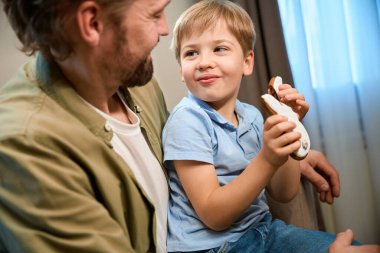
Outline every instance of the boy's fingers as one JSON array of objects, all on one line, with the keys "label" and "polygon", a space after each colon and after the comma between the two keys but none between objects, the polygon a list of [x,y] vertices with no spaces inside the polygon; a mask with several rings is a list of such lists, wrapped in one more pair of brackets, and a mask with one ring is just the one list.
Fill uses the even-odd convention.
[{"label": "boy's fingers", "polygon": [[305,101],[305,99],[303,95],[299,93],[292,93],[290,94],[286,94],[283,96],[283,100],[286,101],[293,101],[297,102],[298,100],[303,101]]},{"label": "boy's fingers", "polygon": [[286,84],[284,83],[279,86],[279,90],[281,91],[289,89],[294,89],[290,84]]},{"label": "boy's fingers", "polygon": [[285,116],[281,115],[273,115],[269,117],[268,117],[264,124],[264,130],[268,130],[273,128],[272,127],[282,122],[284,122],[288,120],[289,119]]}]

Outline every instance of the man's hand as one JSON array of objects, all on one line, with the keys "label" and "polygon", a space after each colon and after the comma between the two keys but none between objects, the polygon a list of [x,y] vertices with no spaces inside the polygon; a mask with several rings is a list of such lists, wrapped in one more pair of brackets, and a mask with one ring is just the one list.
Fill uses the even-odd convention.
[{"label": "man's hand", "polygon": [[332,204],[334,199],[340,195],[340,181],[338,172],[334,166],[327,160],[323,153],[311,149],[309,153],[304,160],[300,161],[301,174],[313,184],[320,195],[320,200],[327,203]]},{"label": "man's hand", "polygon": [[351,244],[354,236],[352,231],[351,230],[347,230],[344,232],[338,233],[335,241],[330,245],[329,249],[329,253],[380,253],[380,246],[378,245],[372,245],[352,246]]}]

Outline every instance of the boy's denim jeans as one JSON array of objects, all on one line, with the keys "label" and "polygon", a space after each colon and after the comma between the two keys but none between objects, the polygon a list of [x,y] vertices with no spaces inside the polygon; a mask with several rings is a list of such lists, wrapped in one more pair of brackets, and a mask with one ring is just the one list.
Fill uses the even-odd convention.
[{"label": "boy's denim jeans", "polygon": [[[253,226],[236,242],[226,242],[221,247],[203,251],[197,251],[197,253],[268,253],[327,253],[329,245],[334,241],[335,235],[330,233],[299,228],[290,225],[286,225],[282,220],[272,220],[271,215],[267,215],[263,221]],[[354,242],[354,244],[359,244],[358,242]]]}]

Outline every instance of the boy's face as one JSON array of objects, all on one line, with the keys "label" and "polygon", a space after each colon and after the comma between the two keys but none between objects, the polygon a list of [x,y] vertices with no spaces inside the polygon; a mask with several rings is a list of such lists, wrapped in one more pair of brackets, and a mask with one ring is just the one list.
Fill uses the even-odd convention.
[{"label": "boy's face", "polygon": [[244,55],[242,48],[235,36],[229,32],[225,23],[219,21],[215,28],[207,30],[200,34],[195,33],[190,36],[184,37],[181,42],[181,53],[180,58],[181,68],[180,70],[182,77],[191,93],[198,98],[208,103],[215,108],[227,104],[234,104],[238,93],[242,76],[251,74],[253,69],[253,52],[251,51]]}]

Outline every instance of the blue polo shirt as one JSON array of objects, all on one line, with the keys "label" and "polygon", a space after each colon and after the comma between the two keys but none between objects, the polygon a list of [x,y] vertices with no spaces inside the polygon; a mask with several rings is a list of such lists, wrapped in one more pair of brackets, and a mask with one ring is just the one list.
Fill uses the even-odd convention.
[{"label": "blue polo shirt", "polygon": [[236,101],[235,111],[240,125],[236,128],[206,103],[198,99],[189,93],[173,110],[163,131],[164,162],[168,169],[170,193],[168,216],[168,236],[167,243],[168,251],[193,251],[209,249],[219,247],[226,241],[232,242],[236,241],[254,224],[259,222],[269,211],[263,191],[241,217],[228,229],[220,232],[214,231],[206,227],[201,221],[193,209],[180,182],[172,164],[172,160],[191,160],[209,163],[214,165],[219,182],[222,186],[229,183],[241,173],[258,153],[261,148],[262,140],[263,119],[261,113],[253,106]]}]

